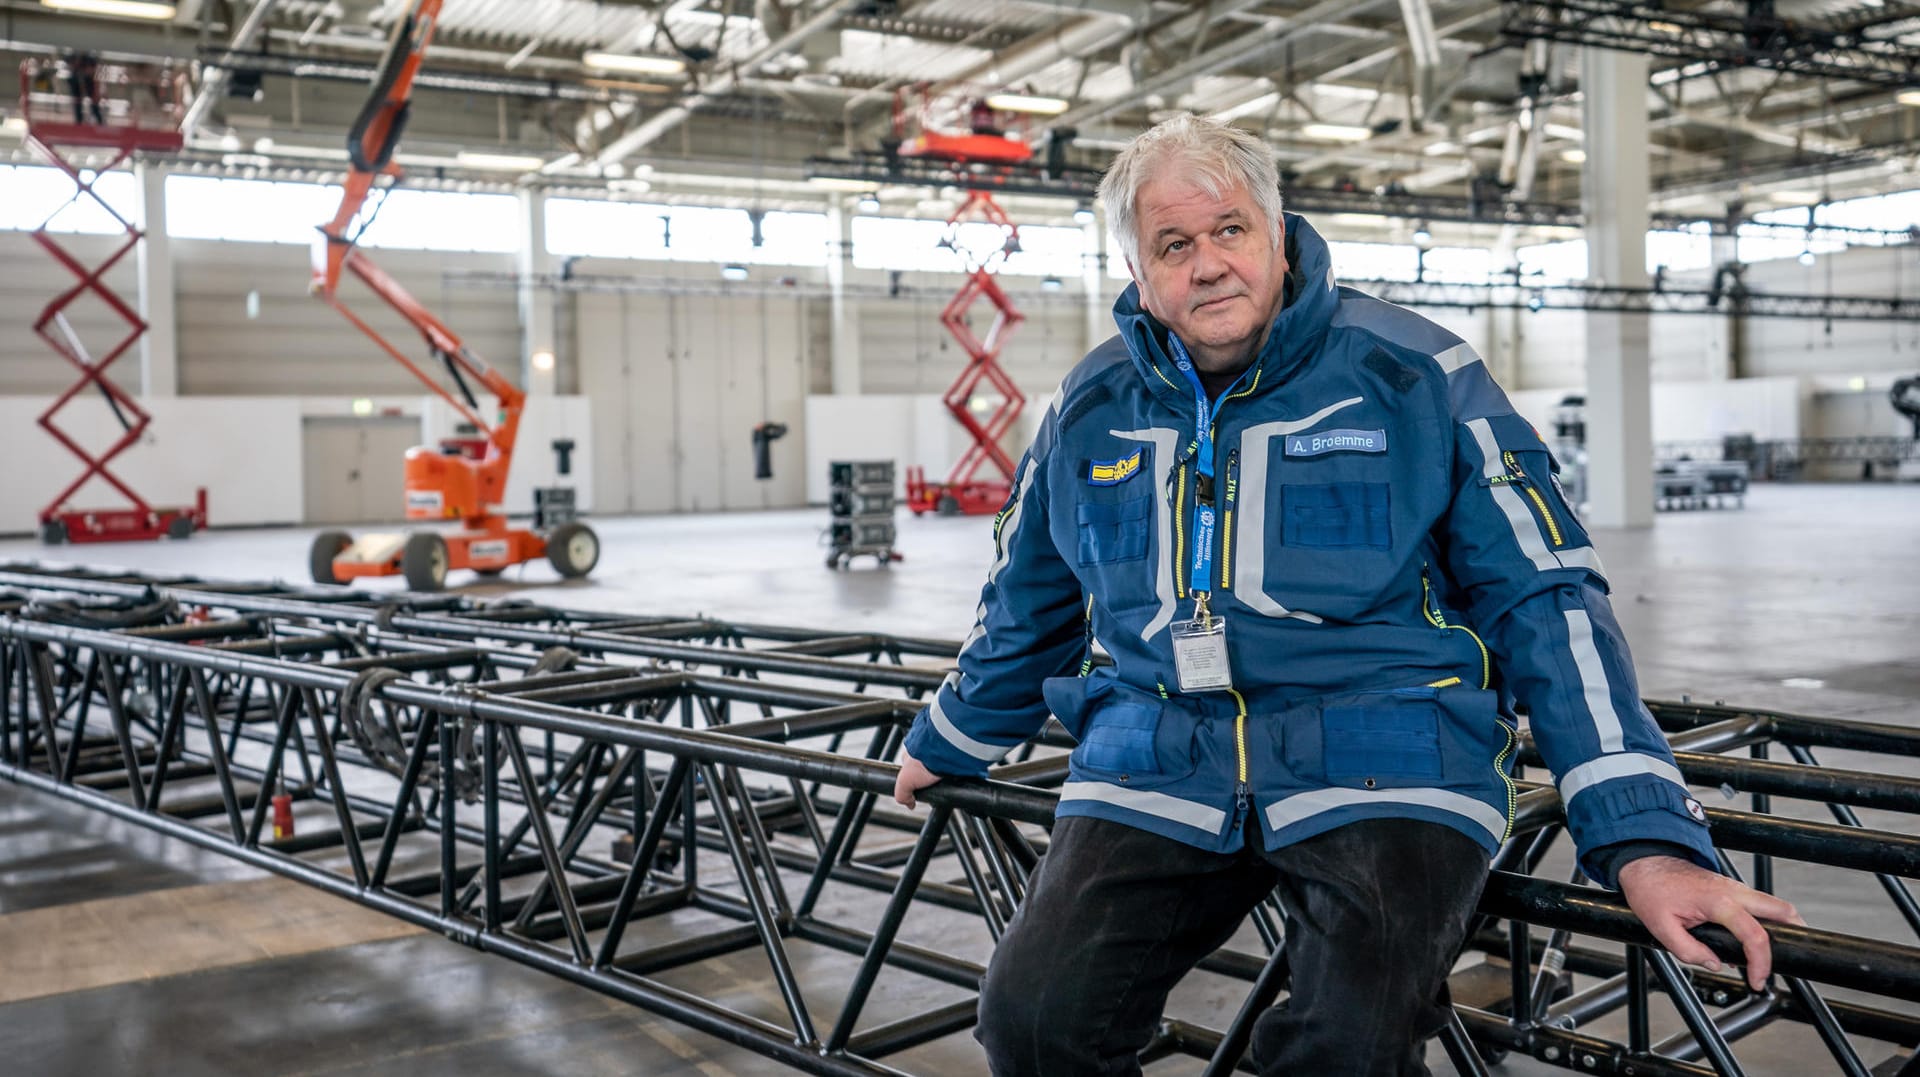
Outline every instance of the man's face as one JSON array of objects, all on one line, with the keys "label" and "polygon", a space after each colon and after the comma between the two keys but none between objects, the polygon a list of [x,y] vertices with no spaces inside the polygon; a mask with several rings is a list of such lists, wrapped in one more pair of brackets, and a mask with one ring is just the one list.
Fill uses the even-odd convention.
[{"label": "man's face", "polygon": [[1246,365],[1278,310],[1288,267],[1284,254],[1284,233],[1277,243],[1269,239],[1268,227],[1250,193],[1238,184],[1217,198],[1191,182],[1155,176],[1139,188],[1136,204],[1140,243],[1139,264],[1128,263],[1138,285],[1143,308],[1180,337],[1198,368],[1205,371],[1228,371]]}]

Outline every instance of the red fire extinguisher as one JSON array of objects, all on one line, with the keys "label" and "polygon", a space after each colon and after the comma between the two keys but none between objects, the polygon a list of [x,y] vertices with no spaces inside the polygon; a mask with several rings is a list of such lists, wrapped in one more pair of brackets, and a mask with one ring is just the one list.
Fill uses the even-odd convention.
[{"label": "red fire extinguisher", "polygon": [[271,800],[273,812],[273,836],[276,841],[284,840],[294,836],[294,818],[292,808],[292,797],[287,793],[283,781],[276,781],[276,791]]}]

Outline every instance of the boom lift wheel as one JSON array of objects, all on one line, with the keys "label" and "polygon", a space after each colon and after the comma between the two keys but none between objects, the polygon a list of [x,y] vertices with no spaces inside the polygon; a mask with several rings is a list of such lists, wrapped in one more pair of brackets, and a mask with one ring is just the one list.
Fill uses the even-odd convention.
[{"label": "boom lift wheel", "polygon": [[570,521],[555,528],[547,537],[547,557],[555,569],[565,578],[577,578],[586,576],[596,566],[600,550],[597,534],[585,524],[577,521]]},{"label": "boom lift wheel", "polygon": [[59,545],[65,543],[68,538],[68,529],[63,521],[56,519],[47,521],[41,525],[39,535],[42,543],[48,545]]},{"label": "boom lift wheel", "polygon": [[166,534],[169,539],[176,540],[182,540],[190,538],[194,530],[192,518],[183,514],[174,516],[168,523],[166,529]]},{"label": "boom lift wheel", "polygon": [[310,547],[310,572],[315,583],[338,584],[344,582],[335,574],[333,566],[334,559],[352,544],[351,536],[345,531],[332,530],[319,533]]},{"label": "boom lift wheel", "polygon": [[410,534],[402,551],[401,569],[410,590],[429,592],[443,589],[448,568],[448,550],[446,542],[437,532],[423,531]]}]

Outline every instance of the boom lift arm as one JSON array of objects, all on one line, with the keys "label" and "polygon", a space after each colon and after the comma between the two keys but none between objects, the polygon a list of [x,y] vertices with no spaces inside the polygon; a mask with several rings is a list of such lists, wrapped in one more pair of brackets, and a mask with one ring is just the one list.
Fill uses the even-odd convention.
[{"label": "boom lift arm", "polygon": [[[349,168],[340,205],[332,218],[318,227],[323,239],[316,244],[311,289],[452,408],[480,436],[448,442],[441,450],[416,446],[406,458],[406,513],[408,520],[460,520],[465,530],[447,535],[424,531],[407,536],[369,536],[356,543],[342,532],[324,532],[314,543],[311,568],[317,582],[334,582],[362,576],[404,574],[415,589],[437,590],[449,568],[473,567],[487,574],[545,555],[564,576],[584,576],[598,559],[598,540],[584,524],[563,519],[545,535],[510,527],[501,509],[525,398],[525,393],[473,351],[447,326],[358,248],[358,240],[402,175],[393,158],[408,119],[412,87],[435,28],[442,0],[417,0],[396,24],[369,97],[348,135]],[[418,332],[459,393],[458,397],[347,306],[338,293],[341,280],[350,272]],[[497,421],[487,421],[473,384],[499,400]],[[376,189],[381,198],[368,204]]]}]

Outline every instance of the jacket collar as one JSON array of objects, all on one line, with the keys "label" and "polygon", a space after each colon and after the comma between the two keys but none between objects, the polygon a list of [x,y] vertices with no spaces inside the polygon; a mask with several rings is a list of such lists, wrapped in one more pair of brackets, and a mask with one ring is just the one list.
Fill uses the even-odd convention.
[{"label": "jacket collar", "polygon": [[[1319,350],[1338,302],[1328,245],[1301,216],[1285,213],[1285,249],[1290,268],[1284,303],[1242,386],[1249,392],[1262,392],[1288,381]],[[1130,283],[1113,305],[1114,319],[1136,368],[1151,389],[1191,401],[1191,389],[1176,369],[1167,342],[1169,331],[1140,305],[1138,283]]]}]

